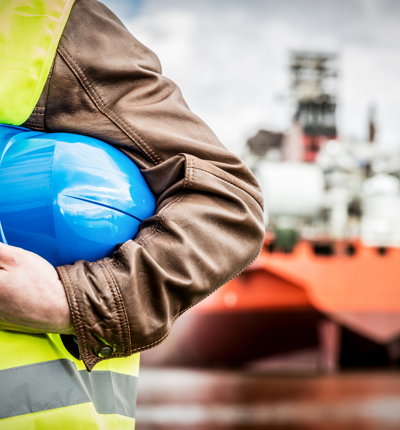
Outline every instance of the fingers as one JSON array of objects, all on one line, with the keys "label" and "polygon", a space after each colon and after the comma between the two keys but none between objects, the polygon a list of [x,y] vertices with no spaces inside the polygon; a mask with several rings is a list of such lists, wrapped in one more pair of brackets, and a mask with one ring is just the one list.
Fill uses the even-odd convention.
[{"label": "fingers", "polygon": [[0,242],[0,268],[4,269],[6,264],[7,265],[11,264],[15,262],[13,249],[14,247],[7,245],[4,244]]},{"label": "fingers", "polygon": [[7,251],[9,247],[10,246],[5,244],[1,242],[0,243],[0,253],[4,252],[8,252]]}]

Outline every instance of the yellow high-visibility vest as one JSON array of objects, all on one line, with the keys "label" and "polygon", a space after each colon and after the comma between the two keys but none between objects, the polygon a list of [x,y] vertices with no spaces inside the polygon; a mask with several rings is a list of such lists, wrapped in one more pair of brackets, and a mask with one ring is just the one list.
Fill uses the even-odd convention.
[{"label": "yellow high-visibility vest", "polygon": [[138,373],[139,369],[139,353],[127,358],[117,358],[100,362],[91,373],[87,372],[82,362],[73,358],[65,348],[58,334],[29,334],[0,330],[0,430],[93,430],[97,429],[114,430],[133,430],[135,425],[135,411]]},{"label": "yellow high-visibility vest", "polygon": [[40,97],[52,65],[59,42],[73,4],[75,0],[0,0],[0,123],[15,125],[20,125],[28,119]]},{"label": "yellow high-visibility vest", "polygon": [[[0,430],[57,430],[134,429],[137,381],[139,366],[139,355],[102,361],[91,373],[87,372],[82,362],[71,356],[64,346],[60,336],[55,334],[30,334],[0,330]],[[0,123],[19,125],[27,120],[38,101],[45,84],[74,0],[0,0]]]}]

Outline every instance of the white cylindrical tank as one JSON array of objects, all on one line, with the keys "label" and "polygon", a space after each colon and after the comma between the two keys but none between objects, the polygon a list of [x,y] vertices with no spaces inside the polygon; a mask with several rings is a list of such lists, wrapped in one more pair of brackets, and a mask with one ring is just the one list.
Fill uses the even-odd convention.
[{"label": "white cylindrical tank", "polygon": [[363,214],[361,225],[361,237],[363,242],[368,246],[400,247],[400,193],[399,195],[400,184],[398,178],[385,174],[379,174],[366,180],[363,186],[363,196],[362,200]]},{"label": "white cylindrical tank", "polygon": [[264,194],[266,210],[268,213],[269,217],[282,216],[305,217],[312,217],[317,215],[323,206],[324,198],[324,178],[322,170],[318,165],[313,164],[289,162],[283,163],[276,163],[264,161],[258,164],[256,174]]}]

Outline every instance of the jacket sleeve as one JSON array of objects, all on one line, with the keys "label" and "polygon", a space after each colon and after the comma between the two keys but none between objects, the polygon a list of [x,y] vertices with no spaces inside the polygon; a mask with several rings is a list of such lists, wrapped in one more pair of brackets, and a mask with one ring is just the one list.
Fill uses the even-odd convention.
[{"label": "jacket sleeve", "polygon": [[155,346],[166,338],[176,318],[239,273],[256,258],[262,246],[264,234],[261,193],[253,176],[239,158],[227,151],[208,127],[190,111],[175,84],[163,76],[157,57],[133,37],[116,17],[103,5],[93,0],[78,0],[73,8],[61,40],[50,77],[37,107],[25,125],[36,128],[42,119],[47,132],[70,132],[92,136],[114,145],[130,157],[140,168],[157,202],[155,215],[143,223],[136,237],[120,246],[112,257],[94,262],[81,261],[57,268],[67,293],[82,357],[89,371],[102,359],[100,350],[106,345],[112,348],[112,354],[107,358],[126,356]]}]

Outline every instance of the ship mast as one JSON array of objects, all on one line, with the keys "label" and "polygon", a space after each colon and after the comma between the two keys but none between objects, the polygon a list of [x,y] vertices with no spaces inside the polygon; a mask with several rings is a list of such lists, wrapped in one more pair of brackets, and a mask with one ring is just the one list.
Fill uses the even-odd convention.
[{"label": "ship mast", "polygon": [[336,54],[328,53],[304,52],[296,51],[291,54],[290,72],[291,74],[291,89],[297,105],[294,120],[295,124],[301,127],[303,136],[302,141],[302,161],[310,162],[314,162],[322,143],[329,139],[335,138],[337,134],[336,121],[336,80],[338,75],[336,64]]}]

